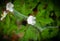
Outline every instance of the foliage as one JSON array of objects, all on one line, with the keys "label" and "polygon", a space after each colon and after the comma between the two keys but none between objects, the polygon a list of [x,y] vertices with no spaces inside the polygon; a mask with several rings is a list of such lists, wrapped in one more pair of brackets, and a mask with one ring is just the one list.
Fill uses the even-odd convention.
[{"label": "foliage", "polygon": [[[55,37],[53,36],[57,35],[58,29],[54,28],[50,28],[52,29],[45,27],[48,29],[43,30],[41,33],[41,37],[39,37],[40,34],[39,33],[36,29],[35,30],[33,26],[28,26],[20,25],[20,26],[19,28],[16,22],[18,19],[21,24],[21,20],[23,19],[25,19],[20,16],[18,16],[16,12],[16,15],[15,15],[11,13],[9,13],[3,21],[0,21],[0,28],[2,29],[3,27],[3,32],[4,34],[8,34],[11,35],[14,30],[16,33],[17,34],[23,32],[25,33],[24,38],[23,36],[22,41],[28,41],[28,39],[33,38],[31,39],[37,40],[39,38],[43,38],[43,39]],[[54,21],[53,19],[49,17],[50,11],[53,10],[56,12],[57,20],[55,20],[57,22],[57,26],[59,26],[60,24],[60,22],[58,18],[59,16],[59,12],[60,14],[59,10],[55,10],[59,8],[56,7],[56,9],[52,7],[56,6],[50,1],[47,2],[41,1],[41,3],[38,7],[38,12],[36,16],[37,25],[43,28],[47,25],[47,24],[51,26],[50,23],[53,23]],[[18,11],[20,13],[26,16],[30,13],[33,13],[32,9],[33,11],[33,9],[39,1],[40,0],[15,0],[14,3],[14,9]],[[48,5],[47,9],[43,9],[43,7],[45,3],[48,3]],[[24,32],[24,28],[25,30],[27,26],[29,28],[25,31],[27,32]],[[52,30],[50,33],[49,30]],[[21,28],[20,30],[18,29]],[[0,13],[1,15],[1,11]]]}]

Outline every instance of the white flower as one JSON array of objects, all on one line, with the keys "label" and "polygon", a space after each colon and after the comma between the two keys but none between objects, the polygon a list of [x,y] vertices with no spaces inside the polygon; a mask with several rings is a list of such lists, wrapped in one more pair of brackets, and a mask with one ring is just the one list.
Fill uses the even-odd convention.
[{"label": "white flower", "polygon": [[13,12],[13,9],[14,5],[10,2],[6,4],[6,10],[11,11],[9,12]]},{"label": "white flower", "polygon": [[2,20],[6,17],[7,13],[5,10],[2,15],[0,16],[2,16],[0,20]]},{"label": "white flower", "polygon": [[36,20],[35,19],[37,18],[31,15],[27,18],[27,23],[33,25],[37,24],[36,23]]}]

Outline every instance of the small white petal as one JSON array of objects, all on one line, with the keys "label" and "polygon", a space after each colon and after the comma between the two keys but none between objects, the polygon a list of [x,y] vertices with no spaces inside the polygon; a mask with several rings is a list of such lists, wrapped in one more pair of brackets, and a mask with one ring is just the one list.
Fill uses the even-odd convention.
[{"label": "small white petal", "polygon": [[13,9],[14,5],[10,2],[6,4],[6,10],[11,11],[9,12],[13,12]]},{"label": "small white petal", "polygon": [[36,23],[35,17],[33,16],[29,16],[27,19],[27,23],[33,25],[37,24]]}]

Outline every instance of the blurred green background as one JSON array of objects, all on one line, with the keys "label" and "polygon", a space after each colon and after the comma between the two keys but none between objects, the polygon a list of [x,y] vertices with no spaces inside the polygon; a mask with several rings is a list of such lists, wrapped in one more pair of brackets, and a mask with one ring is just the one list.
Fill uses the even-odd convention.
[{"label": "blurred green background", "polygon": [[[11,13],[10,13],[6,16],[6,18],[5,17],[3,21],[0,21],[0,33],[6,34],[5,35],[10,35],[11,37],[12,33],[13,33],[13,31],[15,31],[15,34],[20,34],[20,33],[23,33],[25,35],[22,38],[19,38],[19,41],[29,41],[29,40],[31,41],[34,40],[34,41],[44,41],[45,38],[45,41],[49,41],[49,39],[51,39],[52,37],[55,37],[58,33],[59,32],[59,28],[55,28],[56,26],[60,26],[60,19],[59,18],[60,17],[60,9],[59,9],[59,6],[56,6],[56,4],[54,3],[54,0],[52,1],[52,0],[14,0],[13,4],[14,4],[14,9],[17,11],[18,11],[16,12],[15,15]],[[42,32],[39,33],[38,30],[33,27],[34,26],[28,25],[28,26],[25,26],[21,24],[20,26],[20,23],[22,22],[23,19],[26,19],[24,17],[19,15],[18,13],[21,13],[22,15],[28,16],[29,13],[33,13],[33,8],[37,5],[38,2],[40,1],[42,3],[38,5],[37,9],[38,10],[36,15],[36,21],[38,22],[35,24],[38,25],[39,27],[41,27],[41,28],[47,28],[43,30]],[[51,14],[50,11],[55,11],[56,17],[54,21],[51,17],[48,16]],[[2,6],[0,5],[0,15],[2,14],[2,9],[5,7],[5,4],[4,3],[1,3],[2,4]],[[44,5],[47,4],[48,5],[46,9],[43,9]],[[48,28],[49,26],[51,26],[51,28]],[[26,32],[23,31],[26,29]],[[12,0],[10,0],[11,2]],[[28,28],[27,30],[26,28]],[[52,40],[50,40],[50,41],[52,41]],[[17,12],[19,12],[17,13]],[[4,1],[3,2],[4,2]],[[0,16],[1,17],[1,16]],[[19,23],[19,24],[18,23]],[[48,27],[47,26],[48,26]],[[53,28],[54,27],[54,28]]]}]

